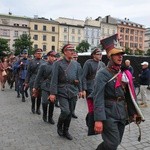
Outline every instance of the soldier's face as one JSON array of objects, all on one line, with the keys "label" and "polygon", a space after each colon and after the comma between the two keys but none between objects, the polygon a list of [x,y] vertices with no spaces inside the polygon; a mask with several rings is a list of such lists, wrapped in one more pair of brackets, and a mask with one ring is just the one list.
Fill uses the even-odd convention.
[{"label": "soldier's face", "polygon": [[94,54],[93,57],[96,61],[100,61],[102,58],[102,54]]},{"label": "soldier's face", "polygon": [[28,57],[28,54],[23,54],[23,57],[26,58]]},{"label": "soldier's face", "polygon": [[56,58],[54,55],[50,55],[49,57],[48,55],[48,61],[53,62],[57,59]]},{"label": "soldier's face", "polygon": [[123,54],[122,53],[118,53],[118,54],[111,55],[111,59],[115,64],[120,65],[122,64],[123,56]]},{"label": "soldier's face", "polygon": [[35,53],[35,56],[37,59],[41,59],[42,57],[42,53]]},{"label": "soldier's face", "polygon": [[68,59],[72,59],[74,54],[74,49],[68,49],[70,50],[66,50],[65,49],[64,54]]}]

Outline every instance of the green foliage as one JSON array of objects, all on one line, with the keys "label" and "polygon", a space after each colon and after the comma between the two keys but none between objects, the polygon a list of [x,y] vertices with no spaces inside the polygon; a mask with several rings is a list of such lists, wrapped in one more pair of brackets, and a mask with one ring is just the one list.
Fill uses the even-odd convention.
[{"label": "green foliage", "polygon": [[15,44],[14,42],[13,46],[15,49],[15,55],[19,55],[22,51],[23,49],[27,49],[29,54],[29,55],[33,54],[33,50],[32,47],[33,41],[32,43],[30,35],[26,34],[22,34],[18,39],[15,39]]},{"label": "green foliage", "polygon": [[77,53],[78,52],[82,52],[80,53],[84,52],[87,52],[88,48],[89,50],[90,44],[88,42],[83,40],[80,44],[79,42],[79,44],[76,48]]},{"label": "green foliage", "polygon": [[0,38],[0,56],[8,56],[6,55],[10,54],[10,50],[8,45],[8,41],[6,39]]},{"label": "green foliage", "polygon": [[131,55],[132,53],[132,49],[131,49],[127,47],[125,48],[125,52],[127,55]]},{"label": "green foliage", "polygon": [[146,55],[149,56],[150,56],[150,49],[148,49]]},{"label": "green foliage", "polygon": [[135,55],[143,55],[144,53],[144,51],[139,49],[136,49],[135,51]]}]

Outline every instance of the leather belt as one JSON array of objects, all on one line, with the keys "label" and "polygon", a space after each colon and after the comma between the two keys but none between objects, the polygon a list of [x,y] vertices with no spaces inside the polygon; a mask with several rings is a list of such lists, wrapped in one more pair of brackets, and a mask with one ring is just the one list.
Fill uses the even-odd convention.
[{"label": "leather belt", "polygon": [[125,97],[123,96],[118,97],[106,98],[106,100],[114,101],[119,102],[120,101],[124,101],[125,99]]}]

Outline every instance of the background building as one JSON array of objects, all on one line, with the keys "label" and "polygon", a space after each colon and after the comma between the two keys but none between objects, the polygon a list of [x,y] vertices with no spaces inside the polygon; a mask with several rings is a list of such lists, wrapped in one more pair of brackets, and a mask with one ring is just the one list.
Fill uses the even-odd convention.
[{"label": "background building", "polygon": [[12,51],[14,50],[13,46],[15,38],[16,40],[20,35],[25,34],[29,34],[30,27],[29,26],[29,18],[25,17],[15,16],[10,13],[8,15],[0,14],[0,38],[6,39],[8,40],[8,44],[10,48],[11,52]]},{"label": "background building", "polygon": [[149,48],[150,50],[150,28],[146,28],[145,35],[145,47],[144,48],[146,52]]},{"label": "background building", "polygon": [[90,48],[89,50],[90,52],[93,47],[97,47],[100,43],[100,39],[101,33],[100,31],[101,27],[100,29],[101,25],[101,19],[103,18],[99,18],[95,20],[92,20],[92,18],[86,18],[84,26],[84,39],[90,44]]},{"label": "background building", "polygon": [[68,43],[72,44],[76,47],[83,39],[84,41],[84,22],[85,21],[81,20],[74,19],[64,18],[61,17],[55,20],[59,22],[59,49],[60,51],[61,49],[64,45]]},{"label": "background building", "polygon": [[108,37],[117,33],[117,23],[116,19],[115,19],[111,17],[110,18],[110,14],[109,16],[105,16],[102,20],[101,25],[101,39],[107,38]]},{"label": "background building", "polygon": [[30,33],[31,39],[33,42],[33,47],[34,49],[38,48],[42,48],[44,52],[45,53],[46,53],[51,50],[55,50],[58,51],[58,37],[59,39],[58,34],[59,36],[58,31],[59,33],[58,29],[59,23],[51,19],[50,20],[42,17],[43,18],[38,18],[38,16],[36,16],[32,19],[30,19]]}]

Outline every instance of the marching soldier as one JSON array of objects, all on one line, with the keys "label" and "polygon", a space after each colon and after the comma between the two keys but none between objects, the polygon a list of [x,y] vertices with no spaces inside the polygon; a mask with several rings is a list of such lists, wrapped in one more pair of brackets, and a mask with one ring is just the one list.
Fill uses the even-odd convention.
[{"label": "marching soldier", "polygon": [[17,68],[18,76],[18,87],[20,92],[22,96],[22,102],[25,102],[25,96],[28,97],[27,89],[28,88],[24,89],[24,84],[27,73],[27,68],[29,64],[28,55],[28,50],[24,49],[22,52],[22,59],[18,60],[14,67],[15,67],[16,70]]},{"label": "marching soldier", "polygon": [[50,124],[54,124],[55,123],[53,119],[54,102],[51,102],[48,98],[50,94],[50,84],[51,80],[52,68],[53,62],[54,62],[56,58],[56,54],[58,54],[54,51],[51,51],[47,53],[47,62],[41,65],[38,71],[38,73],[35,80],[33,91],[38,89],[41,88],[42,92],[42,100],[43,116],[43,121],[46,122],[47,122],[47,108],[48,110],[48,121]]},{"label": "marching soldier", "polygon": [[[95,79],[95,84],[93,93],[94,107],[94,117],[95,123],[94,128],[96,133],[100,133],[102,134],[103,142],[99,144],[99,145],[96,150],[117,150],[118,145],[120,144],[123,136],[127,119],[129,117],[131,122],[133,121],[138,124],[141,122],[142,118],[144,119],[135,101],[136,101],[136,97],[132,80],[132,74],[127,70],[120,70],[123,59],[123,55],[124,53],[120,46],[119,48],[118,41],[117,43],[118,38],[117,34],[114,35],[105,39],[101,40],[102,47],[107,51],[107,55],[109,59],[109,63],[108,63],[107,67],[99,71],[98,72]],[[127,114],[129,115],[127,118]]]},{"label": "marching soldier", "polygon": [[72,59],[74,53],[74,49],[73,45],[69,44],[66,44],[62,49],[62,53],[64,54],[64,58],[55,62],[53,67],[51,83],[50,89],[50,93],[51,93],[49,97],[52,102],[55,101],[56,97],[58,98],[60,106],[61,112],[58,120],[57,129],[59,136],[63,136],[70,140],[72,140],[73,139],[68,130],[70,125],[73,108],[73,101],[77,99],[77,95],[79,94],[81,95],[82,94],[81,83],[80,69],[78,63]]},{"label": "marching soldier", "polygon": [[88,59],[84,64],[83,69],[83,92],[85,96],[85,97],[89,97],[88,96],[93,90],[94,85],[94,81],[96,74],[98,70],[105,67],[105,64],[101,61],[102,59],[102,52],[99,48],[95,48],[92,52],[91,55],[92,59]]},{"label": "marching soldier", "polygon": [[[31,99],[32,106],[31,104],[31,110],[34,115],[35,111],[39,116],[41,114],[40,107],[41,102],[41,98],[40,89],[39,90],[37,94],[36,94],[32,91],[36,76],[40,65],[45,62],[42,58],[42,54],[43,50],[38,48],[38,49],[35,50],[34,59],[30,61],[27,71],[27,75],[25,81],[25,86],[27,87],[29,84]],[[35,109],[35,102],[36,104],[36,112]],[[38,99],[37,100],[37,101],[34,100]]]}]

